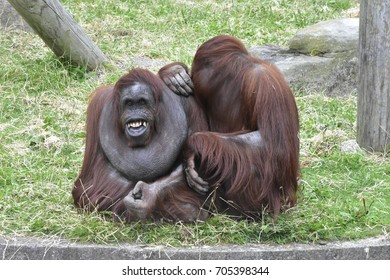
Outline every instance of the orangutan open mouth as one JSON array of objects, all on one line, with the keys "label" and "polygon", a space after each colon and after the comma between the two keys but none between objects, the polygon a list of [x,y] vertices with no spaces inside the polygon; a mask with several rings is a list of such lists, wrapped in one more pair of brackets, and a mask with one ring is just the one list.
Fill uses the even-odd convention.
[{"label": "orangutan open mouth", "polygon": [[128,123],[127,122],[127,127],[130,129],[138,129],[142,127],[146,127],[147,126],[147,122],[145,121],[132,121]]},{"label": "orangutan open mouth", "polygon": [[136,119],[138,120],[130,120],[126,123],[127,131],[127,132],[129,136],[134,137],[140,136],[146,132],[148,127],[148,123],[146,120],[140,119]]}]

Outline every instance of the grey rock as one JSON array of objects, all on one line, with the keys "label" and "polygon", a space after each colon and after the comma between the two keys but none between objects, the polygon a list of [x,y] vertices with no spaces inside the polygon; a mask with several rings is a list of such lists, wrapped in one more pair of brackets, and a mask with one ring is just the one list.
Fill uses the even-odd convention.
[{"label": "grey rock", "polygon": [[33,32],[31,28],[18,13],[11,5],[8,1],[4,0],[0,0],[0,27],[6,28],[10,30],[15,29],[23,30],[24,31]]},{"label": "grey rock", "polygon": [[303,89],[309,91],[320,91],[329,96],[346,96],[356,93],[358,68],[358,61],[355,51],[346,52],[334,54],[333,56],[311,56],[290,52],[286,52],[285,48],[278,49],[274,46],[270,47],[266,46],[249,48],[250,53],[255,56],[274,63],[281,71],[291,87],[297,90]]},{"label": "grey rock", "polygon": [[289,46],[291,50],[306,54],[319,54],[350,51],[350,50],[357,49],[359,34],[359,18],[345,18],[341,19],[331,20],[318,23],[307,27],[297,32],[295,36],[289,41]]},{"label": "grey rock", "polygon": [[250,54],[254,56],[270,62],[275,64],[276,63],[280,62],[295,56],[287,47],[280,46],[272,44],[267,44],[269,45],[259,46],[255,46],[249,49]]},{"label": "grey rock", "polygon": [[341,143],[340,147],[340,151],[346,153],[356,153],[362,151],[355,139],[350,139],[352,140],[348,140],[342,143]]},{"label": "grey rock", "polygon": [[[253,47],[249,49],[250,53],[255,56],[276,64],[292,87],[297,90],[302,89],[309,91],[319,91],[329,96],[345,96],[356,93],[357,85],[358,65],[357,52],[358,30],[358,19],[344,19],[315,24],[314,27],[307,27],[305,32],[299,31],[295,37],[291,40],[290,48],[267,45],[259,47]],[[312,35],[308,30],[317,30]],[[324,43],[319,43],[321,37]],[[346,36],[344,41],[343,34]]]}]

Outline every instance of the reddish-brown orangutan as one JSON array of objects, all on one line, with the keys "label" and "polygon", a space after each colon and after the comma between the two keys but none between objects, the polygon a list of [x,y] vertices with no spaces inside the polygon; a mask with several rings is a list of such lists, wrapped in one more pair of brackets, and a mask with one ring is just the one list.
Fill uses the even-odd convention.
[{"label": "reddish-brown orangutan", "polygon": [[[188,138],[185,149],[186,173],[188,185],[201,194],[208,195],[218,211],[245,217],[259,217],[264,210],[272,211],[276,218],[283,206],[293,206],[296,202],[297,182],[299,174],[299,125],[297,109],[294,97],[287,83],[278,69],[273,64],[251,56],[239,40],[230,36],[218,36],[203,44],[197,51],[193,62],[191,74],[195,96],[206,115],[209,128],[209,132],[196,132]],[[180,88],[180,84],[164,79],[171,89]]]},{"label": "reddish-brown orangutan", "polygon": [[[200,210],[204,199],[187,186],[183,173],[181,151],[184,142],[192,131],[203,130],[206,125],[193,97],[182,97],[172,92],[159,77],[146,70],[136,69],[119,79],[115,86],[101,87],[96,90],[87,110],[86,144],[83,165],[72,192],[75,206],[92,211],[111,211],[117,216],[128,221],[165,218],[175,220],[192,221],[198,219],[205,219],[205,213]],[[186,71],[185,66],[177,63],[169,66],[171,76],[180,75],[180,71]]]},{"label": "reddish-brown orangutan", "polygon": [[156,76],[145,70],[134,70],[120,79],[114,87],[99,88],[96,92],[87,110],[87,136],[83,167],[72,191],[76,206],[92,210],[108,210],[128,220],[163,218],[188,221],[207,218],[209,212],[219,212],[246,218],[259,218],[264,211],[272,211],[276,217],[283,206],[295,205],[299,167],[298,114],[293,94],[280,72],[274,65],[251,56],[239,40],[229,36],[218,36],[201,45],[195,56],[190,77],[185,65],[177,62],[163,67]]}]

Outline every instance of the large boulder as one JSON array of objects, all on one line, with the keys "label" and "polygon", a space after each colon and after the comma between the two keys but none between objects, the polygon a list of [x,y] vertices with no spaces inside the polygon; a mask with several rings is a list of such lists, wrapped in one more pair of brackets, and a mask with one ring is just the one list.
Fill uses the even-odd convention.
[{"label": "large boulder", "polygon": [[299,31],[289,42],[289,47],[282,47],[271,45],[250,48],[251,54],[276,64],[282,72],[287,80],[294,89],[301,89],[319,91],[331,96],[344,96],[356,93],[358,68],[357,50],[359,31],[359,21],[356,17],[352,19],[341,19],[319,23]]},{"label": "large boulder", "polygon": [[8,1],[4,0],[0,0],[0,27],[10,29],[18,29],[30,32],[32,32],[32,30],[30,27],[18,13],[11,5]]},{"label": "large boulder", "polygon": [[297,33],[289,42],[290,49],[297,52],[310,55],[344,52],[357,49],[359,34],[359,18],[345,18],[343,19],[339,19],[321,22],[305,28],[297,32]]}]

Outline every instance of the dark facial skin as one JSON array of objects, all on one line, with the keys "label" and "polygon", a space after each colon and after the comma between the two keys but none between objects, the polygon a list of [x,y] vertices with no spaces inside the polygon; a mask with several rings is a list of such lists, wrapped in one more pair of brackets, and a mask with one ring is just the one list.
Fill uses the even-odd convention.
[{"label": "dark facial skin", "polygon": [[131,86],[124,88],[120,95],[121,109],[121,122],[128,145],[128,146],[133,148],[147,145],[151,138],[155,126],[156,106],[156,102],[150,87],[144,84],[136,84]]},{"label": "dark facial skin", "polygon": [[[101,113],[99,124],[99,137],[101,146],[109,161],[117,171],[130,180],[135,182],[140,180],[148,182],[167,174],[179,156],[182,146],[188,134],[188,125],[184,109],[181,101],[181,97],[172,92],[168,88],[164,88],[158,101],[155,99],[155,95],[148,84],[142,83],[136,83],[123,87],[120,92],[119,108],[115,107],[113,102],[107,102],[104,106]],[[113,125],[113,115],[119,114],[119,132],[117,126]]]},{"label": "dark facial skin", "polygon": [[[135,68],[120,78],[115,85],[99,87],[94,91],[87,110],[86,141],[83,164],[80,174],[75,182],[72,194],[76,206],[89,211],[113,211],[115,219],[124,219],[129,222],[137,220],[166,218],[172,220],[194,221],[199,218],[199,212],[204,199],[187,186],[182,167],[182,149],[189,133],[207,125],[202,111],[193,97],[182,97],[171,91],[162,81],[162,76],[158,76],[145,69]],[[200,119],[203,123],[189,122],[193,119]]]}]

